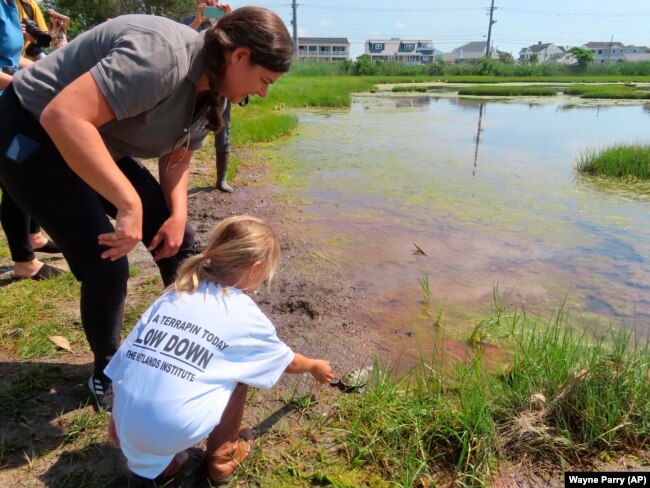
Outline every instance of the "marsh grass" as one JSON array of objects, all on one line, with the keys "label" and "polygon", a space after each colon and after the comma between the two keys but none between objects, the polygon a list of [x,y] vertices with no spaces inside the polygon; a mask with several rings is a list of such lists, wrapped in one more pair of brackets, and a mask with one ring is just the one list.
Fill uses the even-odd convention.
[{"label": "marsh grass", "polygon": [[356,92],[370,91],[379,82],[379,78],[346,76],[334,77],[305,77],[287,76],[282,78],[270,88],[267,98],[251,97],[250,107],[255,109],[262,108],[277,110],[284,110],[292,108],[325,107],[348,107],[351,102],[351,93]]},{"label": "marsh grass", "polygon": [[458,95],[461,96],[466,95],[489,96],[555,96],[558,92],[557,88],[545,86],[474,86],[472,87],[463,87],[458,90]]},{"label": "marsh grass", "polygon": [[580,173],[633,180],[638,179],[646,180],[650,179],[650,144],[617,144],[598,150],[588,149],[579,155],[576,168]]},{"label": "marsh grass", "polygon": [[543,75],[517,76],[475,75],[446,75],[437,78],[441,81],[452,83],[502,83],[525,82],[564,83],[609,83],[626,82],[630,83],[637,82],[646,82],[650,81],[650,76],[603,75]]},{"label": "marsh grass", "polygon": [[563,91],[565,95],[578,95],[582,98],[589,99],[650,99],[650,92],[637,90],[634,85],[626,84],[600,84],[592,85],[576,84],[565,87]]},{"label": "marsh grass", "polygon": [[290,134],[298,126],[298,118],[293,114],[274,111],[264,111],[260,113],[251,112],[253,113],[241,114],[241,109],[233,115],[238,117],[232,128],[232,143],[238,145],[247,145],[275,140]]},{"label": "marsh grass", "polygon": [[393,92],[418,92],[425,93],[429,91],[433,86],[410,85],[398,85],[400,86],[395,86],[390,90]]},{"label": "marsh grass", "polygon": [[[503,341],[506,365],[493,372],[487,368],[481,348],[471,349],[468,360],[443,370],[441,361],[422,361],[408,373],[393,378],[378,367],[365,396],[343,396],[338,406],[338,424],[348,445],[349,462],[378,470],[401,486],[418,486],[428,479],[440,480],[440,473],[447,473],[460,486],[486,484],[500,463],[529,459],[540,469],[557,470],[561,465],[587,469],[602,453],[619,454],[646,446],[650,429],[650,350],[647,343],[638,343],[627,329],[611,330],[601,337],[593,338],[572,328],[566,313],[561,309],[549,322],[522,313],[504,314],[491,321],[501,325],[506,334]],[[533,393],[542,394],[547,400],[542,406],[530,404]]]},{"label": "marsh grass", "polygon": [[428,274],[424,273],[426,274],[419,280],[422,293],[422,298],[421,303],[428,307],[431,303],[431,288]]}]

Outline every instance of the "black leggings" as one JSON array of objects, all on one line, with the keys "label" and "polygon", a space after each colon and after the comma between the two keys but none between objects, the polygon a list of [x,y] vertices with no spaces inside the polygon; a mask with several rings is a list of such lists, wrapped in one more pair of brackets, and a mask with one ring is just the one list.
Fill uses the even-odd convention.
[{"label": "black leggings", "polygon": [[[23,108],[10,85],[0,98],[0,183],[26,212],[36,220],[57,243],[75,276],[81,283],[80,312],[85,333],[95,358],[95,374],[103,377],[103,370],[119,346],[128,276],[128,262],[126,257],[113,261],[99,257],[106,247],[98,245],[98,234],[115,232],[107,216],[115,217],[116,209],[76,175],[66,163],[36,119]],[[143,207],[143,242],[147,247],[161,226],[169,216],[169,211],[159,184],[147,169],[137,160],[127,157],[116,163],[134,187],[141,199]],[[194,253],[194,230],[188,222],[180,250],[175,256],[157,262],[165,286],[172,283],[179,264]],[[41,145],[20,163],[5,156],[16,135],[25,136]]]},{"label": "black leggings", "polygon": [[0,223],[5,233],[11,257],[14,262],[26,262],[34,260],[35,256],[29,238],[29,234],[35,234],[40,232],[40,228],[36,222],[28,216],[26,212],[22,209],[8,193],[0,187],[2,191],[2,198],[0,206]]}]

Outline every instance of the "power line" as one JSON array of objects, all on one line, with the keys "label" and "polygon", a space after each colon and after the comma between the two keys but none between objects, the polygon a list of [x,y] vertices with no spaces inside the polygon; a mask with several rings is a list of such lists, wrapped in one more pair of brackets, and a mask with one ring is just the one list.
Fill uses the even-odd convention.
[{"label": "power line", "polygon": [[540,14],[552,15],[567,16],[592,17],[599,17],[603,16],[612,17],[614,16],[619,17],[627,17],[650,16],[650,12],[640,12],[622,13],[618,12],[614,13],[601,13],[579,12],[558,12],[539,10],[534,10],[514,8],[502,7],[502,10],[506,11],[510,11],[523,13]]}]

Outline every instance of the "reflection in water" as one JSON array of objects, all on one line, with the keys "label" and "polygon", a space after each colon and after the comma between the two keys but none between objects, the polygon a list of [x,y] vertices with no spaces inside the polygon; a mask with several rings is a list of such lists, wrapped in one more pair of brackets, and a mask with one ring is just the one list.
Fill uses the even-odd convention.
[{"label": "reflection in water", "polygon": [[[530,109],[527,103],[507,103],[471,99],[437,98],[424,110],[396,110],[394,98],[365,97],[356,99],[349,111],[336,111],[329,118],[310,111],[301,116],[301,135],[269,149],[298,163],[305,185],[298,196],[306,199],[304,228],[320,252],[339,265],[342,278],[365,290],[364,310],[371,314],[381,334],[400,334],[392,345],[417,348],[415,340],[432,331],[432,319],[422,312],[420,279],[429,276],[433,317],[444,309],[445,332],[462,335],[488,312],[495,286],[514,303],[524,304],[526,311],[547,317],[565,299],[575,326],[595,328],[623,324],[646,336],[650,330],[650,192],[638,193],[638,186],[576,176],[575,159],[584,148],[647,140],[647,109],[639,105],[610,106],[598,117],[598,110],[563,109],[550,102]],[[427,255],[413,255],[414,241]],[[415,338],[404,334],[415,329]],[[471,165],[473,178],[466,178]],[[482,170],[478,173],[479,150]]]},{"label": "reflection in water", "polygon": [[487,102],[474,98],[455,97],[457,98],[451,98],[447,99],[450,103],[456,106],[474,111],[482,105]]},{"label": "reflection in water", "polygon": [[475,140],[474,163],[472,173],[473,178],[476,174],[478,157],[478,153],[480,142],[480,137],[482,130],[482,123],[483,115],[485,108],[485,103],[481,101],[479,108],[479,115]]},{"label": "reflection in water", "polygon": [[601,109],[604,111],[615,107],[610,106],[594,105],[583,105],[571,103],[556,106],[558,112],[579,110],[592,111],[596,111],[596,115],[598,116]]},{"label": "reflection in water", "polygon": [[401,97],[395,99],[395,108],[399,109],[406,108],[414,108],[418,109],[427,110],[431,102],[431,97],[415,97],[411,98]]}]

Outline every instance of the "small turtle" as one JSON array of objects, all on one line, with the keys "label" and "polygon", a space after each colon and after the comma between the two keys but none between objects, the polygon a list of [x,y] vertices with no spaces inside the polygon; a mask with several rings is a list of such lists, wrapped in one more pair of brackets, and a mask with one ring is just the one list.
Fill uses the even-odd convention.
[{"label": "small turtle", "polygon": [[331,384],[338,387],[340,390],[351,392],[351,391],[362,392],[364,387],[369,381],[372,370],[372,366],[363,366],[361,367],[354,368],[348,371],[339,379],[335,379]]}]

